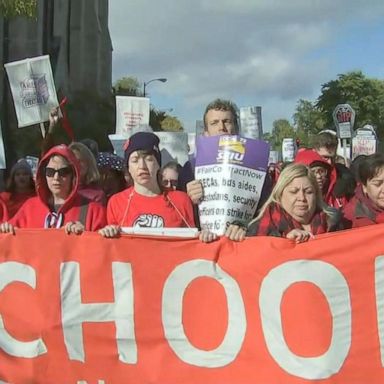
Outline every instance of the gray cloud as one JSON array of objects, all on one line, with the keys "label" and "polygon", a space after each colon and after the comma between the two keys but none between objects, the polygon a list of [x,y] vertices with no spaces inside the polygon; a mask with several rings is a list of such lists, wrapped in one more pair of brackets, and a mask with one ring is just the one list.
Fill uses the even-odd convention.
[{"label": "gray cloud", "polygon": [[192,116],[201,111],[203,105],[215,97],[230,97],[248,104],[255,103],[272,107],[276,100],[285,101],[291,107],[299,97],[311,97],[331,72],[332,57],[311,59],[311,54],[337,37],[341,27],[355,20],[371,22],[378,19],[384,15],[383,1],[341,0],[292,0],[288,1],[226,0],[165,0],[156,2],[141,0],[110,0],[110,28],[114,49],[114,78],[133,75],[143,81],[159,76],[170,79],[166,85],[156,87],[156,94],[177,99],[177,112],[182,119],[192,121],[200,116]]}]

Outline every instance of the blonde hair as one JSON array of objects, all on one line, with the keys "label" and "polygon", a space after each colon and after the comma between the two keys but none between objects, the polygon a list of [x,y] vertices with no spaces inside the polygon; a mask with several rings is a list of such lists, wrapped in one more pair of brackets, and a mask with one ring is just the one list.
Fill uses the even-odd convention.
[{"label": "blonde hair", "polygon": [[81,160],[86,162],[88,168],[83,180],[81,180],[84,185],[89,185],[94,183],[98,183],[100,180],[100,174],[97,165],[96,160],[92,152],[88,148],[87,146],[79,142],[74,142],[69,145],[69,147],[74,153],[76,155],[75,151],[78,152]]},{"label": "blonde hair", "polygon": [[284,190],[294,179],[302,177],[307,177],[315,191],[316,199],[316,206],[317,210],[322,210],[326,213],[329,214],[328,206],[323,201],[321,192],[314,176],[308,167],[303,164],[295,163],[286,166],[281,173],[271,193],[271,194],[262,207],[256,218],[251,221],[249,225],[256,221],[260,219],[271,204],[273,203],[277,204],[281,207],[281,198]]}]

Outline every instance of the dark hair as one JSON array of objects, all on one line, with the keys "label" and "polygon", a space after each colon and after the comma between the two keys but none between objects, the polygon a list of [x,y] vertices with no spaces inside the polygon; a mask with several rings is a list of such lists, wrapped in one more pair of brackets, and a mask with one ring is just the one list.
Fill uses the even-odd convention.
[{"label": "dark hair", "polygon": [[164,165],[161,169],[161,173],[162,172],[166,169],[171,169],[175,170],[179,175],[182,169],[182,166],[178,163],[175,161],[169,161],[168,163]]},{"label": "dark hair", "polygon": [[349,200],[354,196],[355,193],[356,183],[357,185],[354,175],[351,170],[344,165],[339,163],[335,164],[337,172],[337,178],[336,182],[334,186],[333,193],[335,197],[340,198],[344,196]]},{"label": "dark hair", "polygon": [[332,149],[336,148],[338,144],[338,140],[336,134],[335,132],[335,134],[328,132],[322,132],[312,137],[312,144],[313,148],[317,149],[322,148]]},{"label": "dark hair", "polygon": [[353,174],[356,181],[358,184],[360,181],[360,176],[359,171],[360,165],[367,157],[367,155],[363,154],[361,155],[357,155],[359,156],[355,157],[351,164],[350,169]]},{"label": "dark hair", "polygon": [[204,129],[207,130],[206,117],[207,114],[209,110],[212,110],[227,111],[231,112],[233,116],[235,129],[235,133],[239,133],[238,114],[238,109],[236,105],[232,102],[231,101],[218,98],[208,104],[205,110],[203,118],[204,124]]},{"label": "dark hair", "polygon": [[358,169],[359,171],[360,180],[363,185],[366,185],[368,181],[376,176],[380,171],[380,170],[384,168],[384,154],[380,153],[375,153],[375,154],[367,156],[360,164]]}]

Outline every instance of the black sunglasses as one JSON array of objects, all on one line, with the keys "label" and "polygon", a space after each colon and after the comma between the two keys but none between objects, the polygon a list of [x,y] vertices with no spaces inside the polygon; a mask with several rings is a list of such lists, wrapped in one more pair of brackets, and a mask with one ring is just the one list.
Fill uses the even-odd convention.
[{"label": "black sunglasses", "polygon": [[63,167],[58,169],[47,167],[45,169],[45,176],[50,178],[54,177],[57,172],[58,174],[58,176],[61,177],[65,177],[71,175],[72,175],[73,172],[72,167],[68,166],[67,167]]},{"label": "black sunglasses", "polygon": [[170,186],[172,187],[176,187],[178,183],[178,180],[168,179],[163,179],[162,181],[162,185],[166,187]]}]

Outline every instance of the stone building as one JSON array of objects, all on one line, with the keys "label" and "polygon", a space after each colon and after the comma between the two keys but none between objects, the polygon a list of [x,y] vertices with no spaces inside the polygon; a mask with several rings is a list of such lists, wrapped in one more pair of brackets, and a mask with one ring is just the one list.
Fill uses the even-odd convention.
[{"label": "stone building", "polygon": [[108,97],[111,93],[112,83],[112,46],[108,26],[108,0],[38,0],[37,19],[17,18],[6,20],[0,16],[0,57],[2,76],[0,76],[0,91],[1,117],[4,141],[6,146],[7,159],[14,159],[15,153],[7,139],[10,129],[14,129],[16,121],[13,105],[4,68],[5,63],[49,53],[54,76],[56,88],[59,94],[68,96],[80,91],[90,91],[95,95],[102,97]]}]

